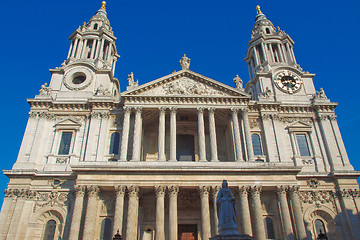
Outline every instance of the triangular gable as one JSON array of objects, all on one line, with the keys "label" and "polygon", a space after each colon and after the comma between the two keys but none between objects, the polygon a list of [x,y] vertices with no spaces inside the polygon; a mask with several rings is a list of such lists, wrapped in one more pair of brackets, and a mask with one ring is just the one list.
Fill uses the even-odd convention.
[{"label": "triangular gable", "polygon": [[122,93],[122,96],[132,96],[136,95],[149,96],[203,96],[234,97],[239,97],[250,98],[250,95],[241,90],[234,88],[222,83],[194,72],[190,70],[182,70],[155,80],[145,84],[135,87]]},{"label": "triangular gable", "polygon": [[308,123],[300,121],[296,121],[292,123],[287,126],[286,128],[290,130],[291,131],[311,131],[312,127],[312,125]]},{"label": "triangular gable", "polygon": [[55,123],[55,128],[58,129],[70,129],[72,130],[80,128],[81,124],[73,120],[69,119],[64,119],[66,120],[61,121],[56,124]]}]

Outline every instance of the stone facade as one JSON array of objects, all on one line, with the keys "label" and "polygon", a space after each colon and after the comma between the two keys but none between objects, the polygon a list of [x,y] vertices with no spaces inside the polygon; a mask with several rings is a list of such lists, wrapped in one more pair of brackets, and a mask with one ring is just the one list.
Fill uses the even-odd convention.
[{"label": "stone facade", "polygon": [[135,82],[133,73],[129,74],[127,91],[120,93],[119,80],[114,77],[115,65],[118,58],[114,37],[104,4],[90,20],[70,35],[71,43],[67,59],[60,67],[50,70],[52,74],[50,85],[44,84],[35,98],[27,100],[31,107],[29,118],[17,160],[12,169],[3,171],[10,179],[0,216],[0,239],[88,239],[108,239],[119,231],[126,240],[170,239],[207,239],[218,234],[215,198],[224,177],[236,198],[240,234],[248,234],[258,240],[269,239],[315,239],[322,229],[329,239],[360,239],[359,223],[360,193],[356,179],[360,174],[350,164],[338,126],[334,110],[337,104],[329,101],[323,89],[316,93],[312,80],[315,75],[304,71],[297,63],[292,49],[293,41],[284,31],[275,28],[259,9],[245,60],[249,66],[250,80],[243,89],[243,82],[237,75],[234,79],[236,89],[190,70],[190,59],[185,55],[180,59],[181,70],[142,85]]}]

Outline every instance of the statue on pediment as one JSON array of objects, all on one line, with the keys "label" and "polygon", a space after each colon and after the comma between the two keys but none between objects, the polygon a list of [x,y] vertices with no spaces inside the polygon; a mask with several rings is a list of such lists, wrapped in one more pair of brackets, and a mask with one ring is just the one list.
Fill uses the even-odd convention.
[{"label": "statue on pediment", "polygon": [[180,61],[180,65],[182,69],[182,70],[187,69],[189,69],[191,59],[189,59],[186,55],[185,53],[184,55],[181,59]]},{"label": "statue on pediment", "polygon": [[317,98],[322,99],[327,99],[327,97],[324,90],[322,89],[324,88],[320,88],[320,91],[317,91],[317,95],[318,93]]},{"label": "statue on pediment", "polygon": [[128,83],[129,85],[127,86],[132,87],[137,87],[138,85],[138,81],[135,82],[134,79],[134,75],[132,71],[129,75],[128,73],[128,79],[127,77]]},{"label": "statue on pediment", "polygon": [[243,81],[237,74],[236,76],[233,80],[236,85],[236,88],[239,89],[243,89]]}]

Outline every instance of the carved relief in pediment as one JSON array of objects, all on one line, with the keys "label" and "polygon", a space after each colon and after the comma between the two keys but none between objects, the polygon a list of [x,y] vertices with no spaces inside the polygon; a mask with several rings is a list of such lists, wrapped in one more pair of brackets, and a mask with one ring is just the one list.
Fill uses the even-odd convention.
[{"label": "carved relief in pediment", "polygon": [[202,82],[197,81],[187,77],[184,77],[179,79],[154,88],[148,91],[146,91],[140,94],[151,95],[199,95],[203,96],[212,95],[224,96],[229,94],[222,91],[214,87]]}]

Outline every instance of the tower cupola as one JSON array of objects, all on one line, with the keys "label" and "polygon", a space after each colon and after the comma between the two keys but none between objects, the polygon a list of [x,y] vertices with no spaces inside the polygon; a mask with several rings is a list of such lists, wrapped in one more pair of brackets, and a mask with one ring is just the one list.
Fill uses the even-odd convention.
[{"label": "tower cupola", "polygon": [[110,23],[107,17],[106,7],[106,3],[104,0],[101,7],[87,24],[86,22],[75,31],[69,38],[71,42],[67,58],[65,65],[82,62],[88,63],[92,65],[97,69],[110,69],[114,72],[116,60],[120,57],[117,53],[115,42],[116,38],[113,33]]},{"label": "tower cupola", "polygon": [[264,13],[260,10],[260,6],[256,6],[257,13],[252,31],[251,38],[249,42],[249,47],[245,58],[243,59],[247,62],[249,69],[250,79],[255,78],[257,73],[262,72],[268,72],[278,67],[288,66],[300,69],[300,67],[296,64],[296,60],[293,51],[293,46],[294,42],[289,35],[282,31],[279,27],[275,28],[272,22],[268,20]]}]

